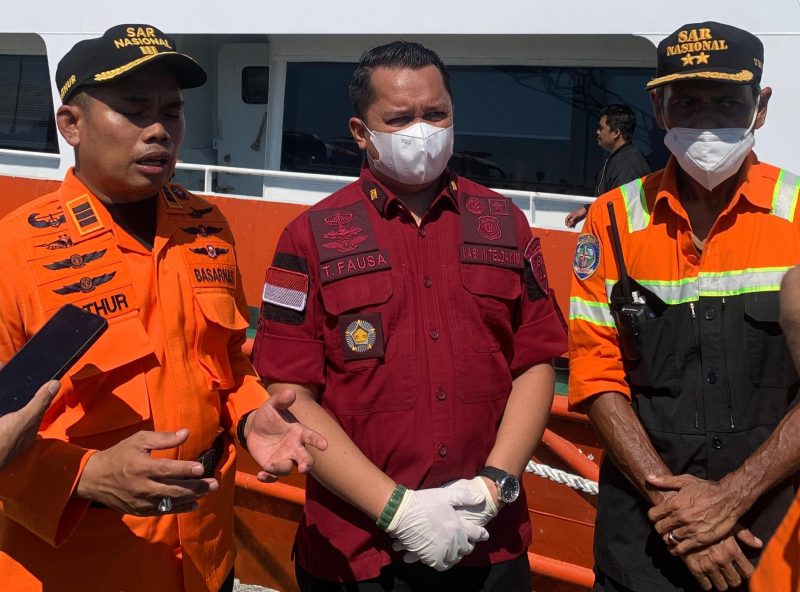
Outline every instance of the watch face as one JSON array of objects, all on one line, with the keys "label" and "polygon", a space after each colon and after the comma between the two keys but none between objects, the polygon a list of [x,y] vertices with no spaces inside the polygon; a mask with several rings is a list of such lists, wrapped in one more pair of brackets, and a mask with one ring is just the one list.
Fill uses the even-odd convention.
[{"label": "watch face", "polygon": [[500,482],[499,487],[500,499],[506,503],[510,503],[514,501],[518,498],[520,491],[520,483],[518,479],[512,475],[508,475]]}]

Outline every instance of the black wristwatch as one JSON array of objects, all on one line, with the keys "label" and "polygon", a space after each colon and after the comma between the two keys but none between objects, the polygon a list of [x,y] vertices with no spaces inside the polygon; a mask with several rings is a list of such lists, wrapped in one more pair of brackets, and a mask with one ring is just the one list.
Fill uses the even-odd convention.
[{"label": "black wristwatch", "polygon": [[479,476],[486,477],[494,481],[498,488],[499,496],[499,500],[507,504],[513,502],[518,498],[520,491],[520,483],[518,478],[498,468],[488,466],[479,471]]}]

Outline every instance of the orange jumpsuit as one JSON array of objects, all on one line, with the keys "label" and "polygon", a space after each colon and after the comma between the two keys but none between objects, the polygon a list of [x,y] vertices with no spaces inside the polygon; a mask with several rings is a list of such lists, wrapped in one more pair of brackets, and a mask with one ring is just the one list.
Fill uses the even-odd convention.
[{"label": "orange jumpsuit", "polygon": [[764,551],[758,566],[750,581],[750,592],[768,592],[789,591],[800,592],[800,495],[793,502],[780,525]]},{"label": "orange jumpsuit", "polygon": [[[119,591],[217,591],[233,565],[233,509],[235,454],[231,436],[240,417],[268,399],[242,349],[248,320],[230,229],[218,208],[172,184],[158,195],[156,236],[150,252],[114,222],[102,204],[70,171],[58,190],[26,204],[0,221],[0,360],[8,360],[59,307],[69,302],[106,317],[110,328],[62,380],[63,387],[43,419],[38,440],[0,473],[0,590]],[[157,457],[191,460],[210,447],[220,431],[225,430],[226,453],[216,468],[220,490],[199,500],[199,510],[186,514],[142,518],[101,507],[73,496],[83,468],[94,451],[106,449],[141,430],[173,431],[188,427],[191,436],[179,449],[152,452]]]}]

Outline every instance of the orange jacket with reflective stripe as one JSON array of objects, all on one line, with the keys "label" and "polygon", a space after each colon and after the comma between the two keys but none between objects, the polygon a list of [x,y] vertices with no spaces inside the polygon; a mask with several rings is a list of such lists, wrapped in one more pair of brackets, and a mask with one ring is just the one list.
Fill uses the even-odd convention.
[{"label": "orange jacket with reflective stripe", "polygon": [[[737,468],[767,439],[795,401],[797,376],[778,322],[778,291],[783,274],[800,261],[800,218],[796,214],[800,179],[791,173],[757,161],[751,153],[741,170],[731,199],[716,219],[700,255],[694,243],[689,218],[678,196],[676,163],[672,158],[665,169],[607,193],[593,205],[577,245],[570,305],[570,404],[576,408],[595,395],[614,390],[628,397],[656,452],[672,472],[716,481]],[[671,556],[655,533],[638,492],[619,469],[607,459],[602,465],[595,537],[595,564],[607,577],[627,588],[665,591],[693,589],[697,583],[679,559]],[[611,239],[609,203],[613,204],[623,255],[631,280],[654,314],[642,314],[630,333],[631,358],[624,362],[611,305],[619,311],[620,277]],[[770,537],[795,494],[793,484],[781,484],[742,519],[742,523],[765,541]]]},{"label": "orange jacket with reflective stripe", "polygon": [[[735,195],[718,219],[707,238],[701,258],[695,249],[687,215],[678,198],[674,159],[670,159],[666,168],[607,193],[592,204],[579,240],[575,265],[577,272],[590,274],[584,280],[573,274],[570,300],[569,343],[570,369],[569,402],[574,410],[592,396],[614,390],[630,398],[630,387],[625,375],[618,345],[616,327],[609,308],[610,289],[620,279],[610,238],[608,204],[612,201],[621,238],[623,256],[630,276],[670,306],[699,301],[700,296],[736,296],[744,293],[777,292],[783,274],[800,261],[800,216],[795,216],[798,191],[798,177],[759,161],[752,153],[745,163]],[[596,236],[598,244],[597,262],[592,261],[592,247],[582,240],[584,236]]]},{"label": "orange jacket with reflective stripe", "polygon": [[791,591],[800,592],[800,496],[797,496],[764,552],[756,570],[750,581],[750,592],[764,592]]},{"label": "orange jacket with reflective stripe", "polygon": [[239,417],[268,398],[241,349],[245,336],[247,313],[230,230],[219,209],[171,184],[158,195],[156,237],[150,252],[115,223],[103,205],[70,171],[57,191],[30,202],[0,221],[0,319],[0,360],[8,360],[57,309],[68,302],[108,318],[109,329],[62,380],[63,387],[43,419],[39,439],[0,473],[0,588],[6,590],[158,590],[217,591],[233,565],[233,501],[235,454],[231,438],[226,436],[227,450],[217,469],[220,490],[201,499],[199,510],[186,514],[144,518],[96,507],[73,495],[83,467],[93,451],[106,449],[140,430],[172,431],[188,427],[190,438],[178,449],[152,452],[157,457],[192,460],[209,447],[222,429],[232,435]]}]

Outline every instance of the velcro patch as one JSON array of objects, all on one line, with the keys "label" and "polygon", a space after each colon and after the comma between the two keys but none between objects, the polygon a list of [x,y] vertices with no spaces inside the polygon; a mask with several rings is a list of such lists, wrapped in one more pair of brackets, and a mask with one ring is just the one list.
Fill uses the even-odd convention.
[{"label": "velcro patch", "polygon": [[573,265],[574,274],[581,280],[585,280],[592,276],[598,267],[600,259],[600,244],[598,238],[591,234],[581,234],[578,238]]},{"label": "velcro patch", "polygon": [[339,330],[341,338],[344,361],[377,358],[384,357],[384,337],[380,313],[363,313],[359,314],[343,315],[339,317]]},{"label": "velcro patch", "polygon": [[306,306],[309,284],[309,279],[307,274],[292,271],[276,267],[270,266],[267,271],[262,297],[264,302],[300,312],[304,310]]}]

